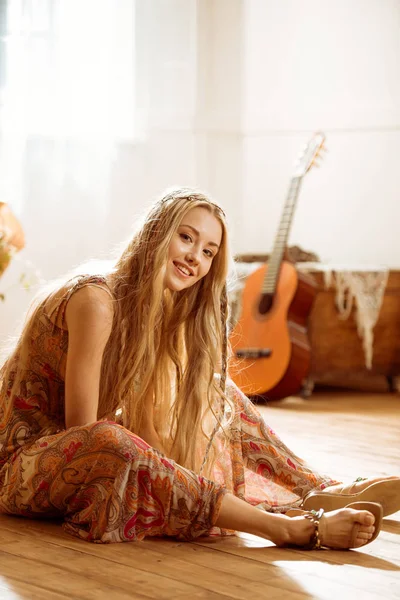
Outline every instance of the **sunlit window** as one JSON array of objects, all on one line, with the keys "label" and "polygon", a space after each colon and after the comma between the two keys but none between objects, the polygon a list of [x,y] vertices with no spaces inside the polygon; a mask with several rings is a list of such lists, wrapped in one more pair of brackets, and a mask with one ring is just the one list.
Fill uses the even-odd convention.
[{"label": "sunlit window", "polygon": [[135,0],[0,0],[0,120],[2,132],[15,134],[88,138],[116,138],[133,139],[135,132],[134,48]]}]

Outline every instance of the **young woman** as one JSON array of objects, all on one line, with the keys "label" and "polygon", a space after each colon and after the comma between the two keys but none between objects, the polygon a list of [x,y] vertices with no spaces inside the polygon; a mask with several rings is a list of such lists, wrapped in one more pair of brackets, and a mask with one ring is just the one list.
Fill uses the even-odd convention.
[{"label": "young woman", "polygon": [[[228,267],[227,231],[223,211],[200,192],[182,188],[166,194],[153,207],[111,271],[104,274],[79,276],[54,286],[32,311],[16,347],[1,370],[0,413],[0,512],[34,518],[62,516],[67,532],[93,542],[131,541],[157,535],[177,536],[189,540],[209,532],[239,530],[262,536],[279,545],[292,544],[308,547],[328,546],[334,548],[360,547],[373,539],[379,531],[380,507],[370,503],[365,511],[346,507],[329,513],[293,511],[307,494],[315,492],[319,504],[323,489],[337,483],[317,473],[294,455],[265,423],[254,406],[231,382],[227,382],[227,305],[226,282]],[[359,489],[349,499],[363,499]]]}]

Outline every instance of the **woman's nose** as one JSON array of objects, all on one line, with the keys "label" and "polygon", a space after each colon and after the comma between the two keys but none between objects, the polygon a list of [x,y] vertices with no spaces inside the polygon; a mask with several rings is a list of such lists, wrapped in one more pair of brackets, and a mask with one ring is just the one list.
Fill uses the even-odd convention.
[{"label": "woman's nose", "polygon": [[199,253],[195,251],[192,251],[187,254],[187,259],[190,264],[194,264],[192,263],[198,264],[199,262]]}]

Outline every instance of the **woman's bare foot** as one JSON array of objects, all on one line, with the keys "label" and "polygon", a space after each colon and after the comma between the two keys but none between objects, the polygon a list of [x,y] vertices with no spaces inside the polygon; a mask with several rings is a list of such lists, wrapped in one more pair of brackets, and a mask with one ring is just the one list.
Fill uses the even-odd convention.
[{"label": "woman's bare foot", "polygon": [[325,513],[320,522],[319,531],[320,533],[321,545],[333,548],[357,548],[362,546],[369,542],[373,535],[375,530],[374,523],[376,518],[370,512],[363,510],[361,511],[350,508],[347,508]]},{"label": "woman's bare foot", "polygon": [[[340,549],[357,548],[362,546],[369,542],[373,535],[375,530],[374,524],[375,518],[370,512],[362,510],[360,511],[349,508],[345,508],[325,513],[319,522],[319,536],[322,546],[334,549]],[[314,526],[310,521],[302,516],[290,517],[291,524],[289,524],[289,541],[286,543],[302,546],[307,545],[310,541],[314,530]]]}]

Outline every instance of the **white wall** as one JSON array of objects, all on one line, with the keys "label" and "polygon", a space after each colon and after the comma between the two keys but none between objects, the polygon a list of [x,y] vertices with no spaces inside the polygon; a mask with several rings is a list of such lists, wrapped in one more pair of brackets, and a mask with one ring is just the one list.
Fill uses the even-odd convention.
[{"label": "white wall", "polygon": [[307,176],[300,194],[290,240],[318,253],[322,259],[329,262],[374,264],[381,263],[394,267],[400,267],[400,247],[397,225],[400,221],[400,207],[397,180],[400,164],[400,1],[393,0],[338,0],[334,2],[315,0],[250,0],[247,4],[246,22],[245,105],[244,111],[245,165],[243,208],[244,235],[239,246],[243,250],[266,251],[270,246],[273,233],[277,226],[293,162],[302,144],[315,128],[326,131],[328,152],[320,170],[313,169]]},{"label": "white wall", "polygon": [[[27,246],[22,257],[30,260],[46,279],[60,274],[82,260],[106,252],[129,235],[135,215],[163,188],[178,183],[205,187],[221,202],[230,217],[235,252],[268,252],[271,248],[295,158],[314,128],[325,130],[329,152],[321,168],[312,170],[304,180],[289,242],[317,252],[324,261],[354,263],[380,263],[399,268],[400,242],[398,231],[400,212],[396,182],[400,159],[400,2],[396,0],[302,0],[137,0],[137,107],[141,139],[114,145],[63,143],[36,139],[29,142],[19,161],[10,161],[10,142],[0,138],[0,168],[6,175],[0,182],[1,199],[8,201],[19,213],[27,235]],[[0,343],[14,329],[32,294],[16,286],[8,290],[6,302],[0,306]],[[23,267],[16,261],[0,284],[0,292],[13,285]]]}]

